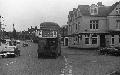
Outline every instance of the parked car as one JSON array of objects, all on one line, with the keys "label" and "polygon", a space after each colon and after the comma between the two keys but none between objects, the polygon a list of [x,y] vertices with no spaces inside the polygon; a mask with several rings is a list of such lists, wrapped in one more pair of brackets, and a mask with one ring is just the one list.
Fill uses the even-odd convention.
[{"label": "parked car", "polygon": [[101,55],[105,55],[105,54],[109,55],[113,55],[120,56],[120,48],[118,47],[108,46],[110,47],[100,48],[98,51],[98,53]]},{"label": "parked car", "polygon": [[16,40],[16,43],[19,44],[20,44],[20,40]]},{"label": "parked car", "polygon": [[23,43],[23,47],[27,47],[28,45],[28,43]]},{"label": "parked car", "polygon": [[10,40],[6,40],[6,42],[3,49],[0,53],[1,56],[3,57],[16,56],[20,56],[20,50],[15,46],[17,45],[13,45],[15,44]]}]

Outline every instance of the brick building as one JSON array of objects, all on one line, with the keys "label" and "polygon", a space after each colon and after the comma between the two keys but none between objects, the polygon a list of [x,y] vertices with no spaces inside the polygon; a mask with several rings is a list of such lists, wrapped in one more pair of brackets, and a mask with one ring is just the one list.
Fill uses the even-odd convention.
[{"label": "brick building", "polygon": [[92,4],[91,6],[87,5],[78,5],[78,7],[77,8],[73,8],[73,11],[69,11],[68,20],[68,29],[69,41],[68,46],[70,47],[87,48],[95,48],[109,46],[109,45],[120,46],[120,2],[117,2],[111,6],[106,6],[102,5],[102,2],[98,2],[97,4]]}]

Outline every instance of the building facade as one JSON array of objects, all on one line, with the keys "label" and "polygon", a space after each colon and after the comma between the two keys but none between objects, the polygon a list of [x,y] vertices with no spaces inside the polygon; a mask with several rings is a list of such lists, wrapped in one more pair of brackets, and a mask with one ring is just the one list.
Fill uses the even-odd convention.
[{"label": "building facade", "polygon": [[63,46],[68,46],[68,25],[63,25],[60,29],[61,38],[61,42]]},{"label": "building facade", "polygon": [[68,46],[70,47],[87,48],[95,48],[108,46],[112,45],[116,46],[120,46],[120,2],[117,2],[111,6],[106,6],[102,5],[102,2],[98,2],[97,5],[93,4],[91,6],[87,5],[78,5],[78,8],[73,8],[73,11],[69,11],[68,20],[68,32],[69,38],[68,43],[69,41]]}]

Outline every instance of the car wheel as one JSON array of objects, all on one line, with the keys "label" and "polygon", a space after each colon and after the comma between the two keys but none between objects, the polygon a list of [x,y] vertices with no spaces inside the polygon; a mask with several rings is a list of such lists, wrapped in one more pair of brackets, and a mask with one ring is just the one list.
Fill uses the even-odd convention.
[{"label": "car wheel", "polygon": [[6,57],[2,55],[2,58]]}]

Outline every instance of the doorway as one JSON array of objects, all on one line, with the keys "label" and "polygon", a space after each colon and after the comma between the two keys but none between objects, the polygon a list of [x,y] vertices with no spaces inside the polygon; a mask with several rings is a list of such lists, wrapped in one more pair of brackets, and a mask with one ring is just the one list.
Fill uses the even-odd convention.
[{"label": "doorway", "polygon": [[68,38],[65,38],[64,43],[65,46],[68,46]]},{"label": "doorway", "polygon": [[100,47],[105,47],[106,46],[106,42],[105,35],[100,35]]}]

